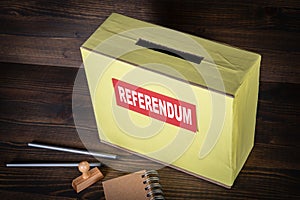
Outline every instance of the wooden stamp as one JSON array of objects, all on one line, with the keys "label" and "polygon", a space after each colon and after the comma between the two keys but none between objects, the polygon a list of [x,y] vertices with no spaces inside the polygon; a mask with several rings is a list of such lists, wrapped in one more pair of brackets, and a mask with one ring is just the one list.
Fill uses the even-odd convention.
[{"label": "wooden stamp", "polygon": [[87,161],[83,161],[79,163],[78,168],[81,173],[82,171],[82,175],[78,177],[72,181],[72,186],[77,193],[78,193],[83,190],[95,183],[104,177],[100,170],[96,167],[90,170],[90,166],[88,162]]}]

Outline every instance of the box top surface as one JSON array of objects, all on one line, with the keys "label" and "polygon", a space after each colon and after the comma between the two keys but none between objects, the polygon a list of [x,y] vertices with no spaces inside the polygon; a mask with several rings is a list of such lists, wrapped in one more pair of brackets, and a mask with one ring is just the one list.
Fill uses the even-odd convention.
[{"label": "box top surface", "polygon": [[114,58],[176,79],[186,81],[194,85],[211,89],[223,93],[234,96],[241,85],[253,67],[259,67],[260,60],[261,58],[259,54],[254,53],[226,45],[159,26],[114,13],[107,18],[107,19],[92,35],[82,46],[82,48]]}]

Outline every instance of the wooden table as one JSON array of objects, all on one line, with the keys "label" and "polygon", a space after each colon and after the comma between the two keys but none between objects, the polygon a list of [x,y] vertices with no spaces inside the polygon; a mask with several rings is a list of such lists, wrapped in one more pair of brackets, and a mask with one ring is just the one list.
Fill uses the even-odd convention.
[{"label": "wooden table", "polygon": [[[262,55],[262,60],[255,144],[254,148],[231,190],[224,188],[167,167],[159,170],[166,199],[300,199],[300,150],[300,135],[298,129],[299,122],[300,44],[300,1],[258,1],[255,5],[249,1],[240,1],[236,0],[224,1],[128,1],[117,0],[111,1],[32,1],[1,1],[0,63],[1,67],[0,80],[0,100],[1,104],[0,121],[1,126],[0,143],[0,189],[1,199],[104,199],[103,189],[100,182],[77,195],[71,187],[71,180],[79,175],[77,168],[6,168],[4,163],[17,162],[48,162],[53,161],[78,162],[82,160],[95,161],[93,157],[26,147],[28,142],[36,141],[79,148],[85,148],[77,133],[72,114],[72,98],[73,86],[81,59],[79,47],[90,35],[113,11],[142,20],[256,52]],[[108,179],[127,174],[104,165],[101,169]],[[83,127],[95,139],[95,125]],[[100,149],[107,152],[115,150],[102,144]],[[88,92],[84,91],[82,98],[88,100]],[[132,162],[138,162],[139,158],[132,156]]]}]

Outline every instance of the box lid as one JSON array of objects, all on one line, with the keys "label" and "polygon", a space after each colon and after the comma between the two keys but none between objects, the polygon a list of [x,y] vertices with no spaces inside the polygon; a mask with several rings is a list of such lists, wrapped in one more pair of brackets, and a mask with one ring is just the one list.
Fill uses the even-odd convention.
[{"label": "box lid", "polygon": [[259,67],[261,56],[258,54],[254,53],[198,37],[176,31],[149,23],[138,20],[118,14],[112,13],[107,19],[92,35],[82,46],[83,48],[147,69],[179,80],[186,81],[194,85],[211,89],[223,93],[234,96],[252,68]]}]

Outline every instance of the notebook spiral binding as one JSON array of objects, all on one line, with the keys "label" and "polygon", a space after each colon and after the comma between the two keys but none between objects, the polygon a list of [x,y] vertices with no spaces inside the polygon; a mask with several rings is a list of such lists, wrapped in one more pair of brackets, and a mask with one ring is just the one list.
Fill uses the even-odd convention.
[{"label": "notebook spiral binding", "polygon": [[158,172],[155,170],[149,170],[140,176],[144,179],[143,184],[145,184],[145,190],[147,191],[147,195],[146,196],[151,200],[165,200],[162,189],[162,187],[159,182]]}]

